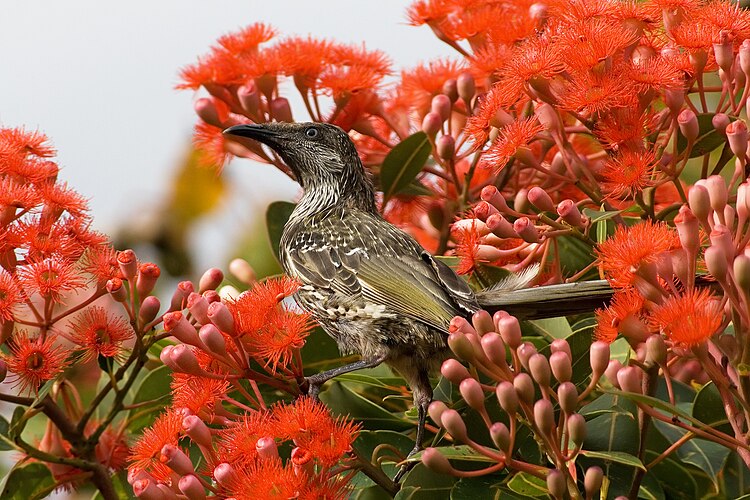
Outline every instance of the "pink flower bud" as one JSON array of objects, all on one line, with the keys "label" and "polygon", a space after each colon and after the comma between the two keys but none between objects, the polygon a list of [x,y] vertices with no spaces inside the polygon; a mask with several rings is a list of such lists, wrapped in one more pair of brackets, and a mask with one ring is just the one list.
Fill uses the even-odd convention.
[{"label": "pink flower bud", "polygon": [[507,426],[500,422],[496,422],[489,428],[491,438],[498,449],[507,453],[510,453],[510,449],[511,439],[509,430]]},{"label": "pink flower bud", "polygon": [[161,351],[159,355],[160,359],[163,364],[167,366],[174,371],[178,370],[177,369],[177,365],[172,362],[171,357],[171,353],[175,346],[171,345],[166,345]]},{"label": "pink flower bud", "polygon": [[562,137],[563,128],[563,124],[556,109],[549,104],[543,103],[536,107],[534,112],[541,125],[553,135],[553,137]]},{"label": "pink flower bud", "polygon": [[519,322],[516,318],[501,311],[495,314],[493,317],[497,331],[500,335],[503,341],[512,349],[516,349],[520,346],[522,336]]},{"label": "pink flower bud", "polygon": [[201,446],[208,448],[212,447],[211,431],[199,417],[194,415],[188,415],[182,419],[182,428],[192,441]]},{"label": "pink flower bud", "polygon": [[454,333],[475,334],[477,333],[471,324],[464,318],[460,316],[455,316],[451,321],[449,325],[449,333]]},{"label": "pink flower bud", "polygon": [[463,398],[471,408],[481,413],[485,413],[485,406],[484,402],[485,396],[480,384],[474,379],[469,377],[464,379],[459,386],[459,390]]},{"label": "pink flower bud", "polygon": [[457,89],[459,97],[466,103],[468,109],[471,107],[471,102],[476,93],[476,86],[474,78],[469,71],[465,71],[460,74],[457,79]]},{"label": "pink flower bud", "polygon": [[133,485],[136,481],[141,480],[147,479],[153,481],[154,481],[153,477],[149,473],[142,470],[137,469],[133,468],[128,470],[127,475],[127,480],[128,484]]},{"label": "pink flower bud", "polygon": [[455,141],[452,135],[441,135],[436,142],[436,149],[439,157],[445,160],[452,159],[455,153]]},{"label": "pink flower bud", "polygon": [[315,471],[315,464],[312,453],[305,449],[298,447],[294,447],[291,453],[291,460],[295,474],[298,476],[303,475],[310,477]]},{"label": "pink flower bud", "polygon": [[4,359],[0,359],[0,383],[4,381],[7,375],[8,367],[7,368],[7,363]]},{"label": "pink flower bud", "polygon": [[142,298],[150,294],[154,287],[160,275],[160,269],[156,264],[150,263],[145,263],[140,265],[138,271],[136,281],[136,288],[141,298]]},{"label": "pink flower bud", "polygon": [[576,204],[571,199],[567,199],[560,202],[557,207],[557,213],[564,221],[573,227],[579,228],[583,226],[583,218],[581,213]]},{"label": "pink flower bud", "polygon": [[726,134],[726,129],[731,121],[727,114],[721,113],[716,113],[712,118],[712,125],[715,130],[724,135]]},{"label": "pink flower bud", "polygon": [[164,329],[179,341],[189,345],[202,346],[195,327],[190,323],[180,311],[173,311],[165,314],[163,318]]},{"label": "pink flower bud", "polygon": [[633,366],[626,366],[618,371],[617,376],[618,385],[623,391],[637,393],[641,393],[641,386],[640,369]]},{"label": "pink flower bud", "polygon": [[248,85],[250,86],[242,86],[238,88],[237,93],[238,100],[243,110],[252,116],[258,114],[260,103],[260,96],[253,84]]},{"label": "pink flower bud", "polygon": [[214,325],[209,323],[201,327],[198,334],[201,341],[208,351],[222,357],[227,355],[226,346],[226,342],[222,334]]},{"label": "pink flower bud", "polygon": [[546,191],[540,187],[536,186],[530,189],[528,193],[528,199],[535,207],[541,211],[546,212],[555,212],[555,207],[550,197]]},{"label": "pink flower bud", "polygon": [[716,247],[720,249],[726,261],[730,262],[734,259],[735,253],[735,248],[733,243],[732,234],[726,226],[720,224],[716,224],[710,234],[709,237],[711,243],[711,247]]},{"label": "pink flower bud", "polygon": [[220,330],[230,335],[235,335],[236,332],[233,318],[231,313],[223,303],[219,302],[211,302],[209,305],[207,314],[211,322]]},{"label": "pink flower bud", "polygon": [[162,446],[160,457],[160,462],[166,465],[180,476],[191,474],[195,473],[192,463],[187,455],[182,450],[175,446],[170,444]]},{"label": "pink flower bud", "polygon": [[617,375],[623,366],[619,360],[615,359],[610,360],[604,373],[604,375],[609,382],[616,387],[619,387],[617,380]]},{"label": "pink flower bud", "polygon": [[597,466],[594,466],[587,469],[584,476],[584,485],[587,498],[592,498],[601,491],[603,480],[603,472],[601,468]]},{"label": "pink flower bud", "polygon": [[531,377],[526,373],[520,373],[513,378],[513,385],[516,390],[517,397],[526,404],[530,404],[533,402],[535,393],[533,383]]},{"label": "pink flower bud", "polygon": [[560,384],[557,390],[558,397],[560,408],[567,414],[572,414],[578,408],[578,392],[575,386],[572,382],[567,381]]},{"label": "pink flower bud", "polygon": [[127,291],[123,284],[122,279],[115,277],[108,280],[106,284],[106,288],[107,292],[111,295],[114,300],[121,303],[127,300]]},{"label": "pink flower bud", "polygon": [[422,123],[422,131],[426,133],[430,137],[434,139],[439,131],[442,129],[443,120],[439,113],[433,112],[428,112],[424,117]]},{"label": "pink flower bud", "polygon": [[509,208],[505,199],[497,189],[495,186],[487,186],[482,189],[480,196],[483,201],[487,201],[501,212],[508,212]]},{"label": "pink flower bud", "polygon": [[750,295],[750,257],[744,254],[741,254],[734,259],[733,266],[734,278],[737,285],[746,295]]},{"label": "pink flower bud", "polygon": [[428,409],[428,413],[431,419],[438,425],[440,426],[442,414],[449,408],[441,401],[435,400],[430,403]]},{"label": "pink flower bud", "polygon": [[533,223],[529,218],[525,217],[519,217],[513,224],[513,228],[516,233],[525,241],[529,243],[535,243],[539,242],[539,233]]},{"label": "pink flower bud", "polygon": [[183,476],[179,479],[178,486],[180,490],[187,498],[187,500],[202,500],[206,499],[206,495],[205,490],[199,479],[193,474]]},{"label": "pink flower bud", "polygon": [[696,255],[700,245],[699,226],[699,222],[687,205],[683,205],[680,209],[678,214],[674,220],[678,233],[682,247],[692,256]]},{"label": "pink flower bud", "polygon": [[158,298],[154,296],[149,296],[142,300],[141,306],[139,310],[139,318],[140,322],[144,325],[149,323],[155,319],[159,311],[160,307],[160,302]]},{"label": "pink flower bud", "polygon": [[446,457],[436,448],[428,447],[422,452],[421,459],[422,463],[428,468],[438,473],[446,475],[452,475],[456,472]]},{"label": "pink flower bud", "polygon": [[549,470],[546,480],[547,488],[550,495],[556,500],[563,499],[567,490],[567,485],[565,477],[563,473],[556,469]]},{"label": "pink flower bud", "polygon": [[725,129],[730,148],[737,158],[744,161],[748,144],[748,130],[747,125],[744,120],[738,119],[728,125]]},{"label": "pink flower bud", "polygon": [[177,367],[178,371],[193,375],[201,375],[205,372],[199,366],[197,358],[190,348],[189,348],[184,344],[178,344],[169,351],[169,358],[172,365]]},{"label": "pink flower bud", "polygon": [[156,485],[154,480],[145,479],[135,480],[132,485],[135,496],[140,499],[147,500],[164,500],[164,495]]},{"label": "pink flower bud", "polygon": [[211,98],[198,98],[194,104],[194,109],[199,118],[204,122],[218,128],[224,128],[223,123],[219,116],[219,114],[213,101]]},{"label": "pink flower bud", "polygon": [[685,92],[681,89],[665,89],[665,103],[673,116],[677,116],[681,109],[684,103],[685,99]]},{"label": "pink flower bud", "polygon": [[134,279],[138,271],[138,265],[136,256],[133,250],[127,249],[117,253],[117,262],[124,277],[129,281]]},{"label": "pink flower bud", "polygon": [[610,359],[610,347],[608,343],[603,341],[596,341],[592,343],[589,351],[590,361],[590,365],[592,369],[592,374],[594,378],[598,378],[604,373],[608,366]]},{"label": "pink flower bud", "polygon": [[224,274],[220,269],[216,268],[210,268],[204,272],[199,281],[199,293],[203,293],[207,290],[214,290],[220,285],[224,278]]},{"label": "pink flower bud", "polygon": [[727,33],[720,32],[720,42],[713,44],[714,55],[717,64],[725,73],[730,74],[735,58],[732,42],[726,34]]},{"label": "pink flower bud", "polygon": [[454,333],[450,333],[448,337],[448,345],[458,358],[464,361],[470,362],[474,360],[474,351],[472,346],[465,334],[458,332]]},{"label": "pink flower bud", "polygon": [[518,396],[514,384],[507,381],[503,381],[496,386],[496,396],[501,407],[511,418],[516,413],[518,406]]},{"label": "pink flower bud", "polygon": [[704,185],[696,184],[691,186],[688,195],[690,209],[697,218],[706,225],[711,205],[708,191]]},{"label": "pink flower bud", "polygon": [[516,212],[523,213],[530,213],[530,206],[528,198],[528,189],[519,189],[514,198],[514,208]]},{"label": "pink flower bud", "polygon": [[564,352],[555,352],[550,355],[549,362],[554,377],[560,382],[566,382],[570,380],[572,376],[572,366],[570,357]]},{"label": "pink flower bud", "polygon": [[550,435],[555,427],[554,410],[551,402],[546,399],[540,399],[534,403],[533,413],[534,417],[534,422],[540,430],[542,434]]},{"label": "pink flower bud", "polygon": [[192,281],[181,281],[177,286],[173,295],[170,302],[170,306],[169,311],[173,311],[182,310],[185,306],[188,296],[194,291],[194,287]]},{"label": "pink flower bud", "polygon": [[257,276],[252,266],[245,260],[241,258],[235,258],[230,263],[228,268],[230,273],[243,284],[252,285],[257,281]]},{"label": "pink flower bud", "polygon": [[472,315],[472,323],[477,333],[480,337],[484,335],[489,332],[494,332],[495,327],[493,321],[492,317],[486,310],[480,310]]},{"label": "pink flower bud", "polygon": [[441,413],[441,426],[457,441],[461,443],[465,443],[469,441],[466,426],[458,412],[452,409],[447,409]]},{"label": "pink flower bud", "polygon": [[441,90],[443,95],[447,96],[450,100],[451,103],[455,102],[459,97],[457,85],[457,79],[450,78],[444,82]]},{"label": "pink flower bud", "polygon": [[569,360],[572,360],[572,355],[569,343],[564,339],[556,339],[551,342],[550,347],[550,351],[553,353],[560,352],[564,352],[568,356]]},{"label": "pink flower bud", "polygon": [[455,385],[459,385],[464,380],[472,377],[466,368],[466,367],[456,360],[451,357],[442,363],[441,368],[441,374],[452,383]]},{"label": "pink flower bud", "polygon": [[517,353],[522,366],[528,371],[530,371],[529,362],[530,358],[537,353],[535,346],[529,342],[524,342],[517,348]]},{"label": "pink flower bud", "polygon": [[236,477],[236,473],[234,469],[230,464],[226,463],[221,463],[215,467],[213,472],[213,476],[217,483],[221,486],[227,488],[231,487]]},{"label": "pink flower bud", "polygon": [[208,301],[200,294],[193,292],[188,297],[186,305],[192,316],[202,325],[208,324],[210,321],[208,317]]},{"label": "pink flower bud", "polygon": [[697,118],[694,112],[689,109],[684,109],[678,114],[677,120],[681,133],[685,136],[690,143],[694,142],[697,138],[699,134],[699,126]]},{"label": "pink flower bud", "polygon": [[575,445],[580,446],[585,440],[587,432],[586,423],[584,417],[578,413],[574,413],[569,415],[566,422],[568,430],[571,440]]},{"label": "pink flower bud", "polygon": [[519,238],[519,234],[514,230],[514,224],[509,223],[501,214],[492,214],[487,219],[486,223],[489,230],[495,235],[501,238]]},{"label": "pink flower bud", "polygon": [[443,94],[439,94],[434,96],[431,103],[431,111],[438,114],[443,122],[450,118],[452,105],[451,100],[449,97]]},{"label": "pink flower bud", "polygon": [[646,358],[647,362],[654,363],[661,366],[666,363],[667,355],[667,349],[664,340],[661,335],[655,334],[648,337],[646,341]]},{"label": "pink flower bud", "polygon": [[269,459],[278,459],[279,457],[278,449],[275,440],[271,437],[260,437],[256,443],[256,450],[258,453],[259,458],[264,460]]},{"label": "pink flower bud", "polygon": [[739,49],[739,57],[740,67],[746,78],[750,78],[750,39],[745,39],[741,45]]},{"label": "pink flower bud", "polygon": [[708,191],[710,203],[714,211],[722,214],[727,203],[728,193],[726,183],[722,177],[718,175],[711,175],[705,181],[705,186]]},{"label": "pink flower bud", "polygon": [[281,97],[277,97],[272,100],[270,104],[270,113],[276,121],[289,123],[294,121],[290,104],[287,98]]},{"label": "pink flower bud", "polygon": [[541,388],[546,388],[550,386],[550,381],[551,375],[549,362],[545,356],[537,353],[530,356],[528,360],[528,366],[532,377]]},{"label": "pink flower bud", "polygon": [[722,249],[715,246],[710,246],[705,251],[704,257],[708,271],[715,279],[721,283],[726,281],[728,270],[728,265],[725,253]]},{"label": "pink flower bud", "polygon": [[495,332],[489,332],[481,338],[481,345],[484,353],[488,360],[497,366],[502,368],[507,367],[506,354],[506,350],[505,345],[500,335]]}]

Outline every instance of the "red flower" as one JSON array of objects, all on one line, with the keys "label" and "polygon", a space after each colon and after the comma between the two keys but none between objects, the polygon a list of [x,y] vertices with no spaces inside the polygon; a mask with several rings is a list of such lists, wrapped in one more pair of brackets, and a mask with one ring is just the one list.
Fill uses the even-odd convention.
[{"label": "red flower", "polygon": [[14,311],[17,306],[22,303],[23,299],[18,286],[13,277],[6,271],[0,268],[0,322],[13,320],[14,315]]},{"label": "red flower", "polygon": [[225,149],[225,140],[222,134],[223,130],[219,128],[201,121],[199,121],[195,126],[193,142],[198,153],[199,164],[221,170],[231,157],[231,154]]},{"label": "red flower", "polygon": [[133,330],[128,321],[124,317],[108,315],[104,308],[97,306],[92,306],[81,312],[70,324],[70,340],[79,346],[84,350],[83,361],[88,361],[99,356],[112,358],[121,354],[124,342],[132,338],[134,334]]},{"label": "red flower", "polygon": [[702,343],[709,339],[721,326],[723,318],[720,302],[708,289],[698,290],[694,289],[687,291],[681,295],[668,297],[665,302],[653,310],[651,316],[654,325],[660,329],[675,344],[691,347]]},{"label": "red flower", "polygon": [[234,466],[236,470],[241,470],[254,463],[258,454],[256,446],[259,439],[263,437],[277,437],[277,431],[269,413],[263,411],[245,413],[242,419],[232,424],[221,431],[216,450],[218,463],[225,462]]},{"label": "red flower", "polygon": [[408,109],[415,109],[421,114],[426,113],[434,96],[440,93],[446,80],[457,78],[465,68],[462,62],[452,60],[442,59],[419,65],[412,70],[402,71],[400,84],[397,90],[397,101]]},{"label": "red flower", "polygon": [[22,268],[19,274],[19,279],[22,285],[30,292],[35,292],[55,302],[62,302],[64,293],[76,290],[85,286],[85,281],[73,264],[57,257],[46,258],[46,259],[30,263]]},{"label": "red flower", "polygon": [[575,73],[572,79],[558,97],[560,101],[560,106],[564,109],[578,113],[588,118],[598,118],[602,115],[616,108],[629,108],[637,105],[637,90],[634,83],[618,71],[611,71],[601,74],[595,74],[586,70],[585,72]]},{"label": "red flower", "polygon": [[29,156],[41,158],[47,158],[55,156],[56,152],[54,148],[49,144],[47,136],[38,131],[29,132],[22,128],[5,128],[0,130],[0,160],[6,155],[19,155],[25,157]]},{"label": "red flower", "polygon": [[114,277],[119,277],[120,273],[119,266],[116,259],[116,251],[110,245],[90,246],[82,258],[83,270],[92,275],[95,281],[102,284]]},{"label": "red flower", "polygon": [[229,381],[202,377],[181,373],[173,373],[171,386],[172,390],[173,406],[176,408],[187,408],[193,414],[210,418],[214,411],[217,405],[220,405],[221,399],[226,395],[230,385]]},{"label": "red flower", "polygon": [[608,160],[601,174],[604,180],[603,188],[609,197],[617,199],[625,197],[633,197],[647,187],[653,184],[652,176],[658,162],[655,158],[654,153],[650,151],[635,152],[628,150],[624,150],[618,155]]},{"label": "red flower", "polygon": [[537,133],[541,132],[545,128],[534,118],[523,118],[509,124],[500,130],[500,134],[487,151],[482,159],[493,165],[496,170],[502,169],[515,154],[520,147],[526,146],[533,140]]},{"label": "red flower", "polygon": [[230,53],[236,56],[256,53],[259,45],[272,39],[278,33],[275,29],[263,23],[256,23],[235,32],[226,34],[222,36],[217,40],[218,44]]},{"label": "red flower", "polygon": [[5,356],[9,371],[15,374],[16,378],[15,385],[20,387],[19,392],[25,392],[29,389],[38,390],[43,383],[53,379],[63,371],[69,364],[66,354],[62,348],[54,345],[54,340],[51,336],[44,339],[40,337],[31,338],[28,332],[22,331],[15,335],[10,345],[10,354]]},{"label": "red flower", "polygon": [[598,309],[596,313],[597,325],[594,332],[594,336],[596,340],[601,340],[610,343],[616,340],[621,324],[629,318],[635,319],[641,321],[645,324],[645,316],[644,309],[645,299],[634,289],[628,288],[621,290],[617,290],[613,296],[608,306],[602,309]]},{"label": "red flower", "polygon": [[474,222],[470,228],[463,228],[455,234],[458,242],[456,248],[456,254],[459,258],[459,263],[456,272],[460,275],[472,274],[476,269],[480,262],[477,256],[481,237]]},{"label": "red flower", "polygon": [[304,487],[307,477],[303,475],[297,475],[291,466],[284,466],[280,460],[269,459],[258,461],[245,468],[235,470],[236,476],[227,490],[228,495],[238,500],[247,500],[270,499],[286,500],[292,498],[297,498],[300,490]]},{"label": "red flower", "polygon": [[161,451],[166,444],[177,445],[182,426],[183,415],[177,410],[170,408],[156,419],[151,427],[145,430],[136,443],[132,446],[129,460],[131,464],[129,469],[136,472],[147,471],[157,480],[167,482],[172,475],[171,469],[160,461]]}]

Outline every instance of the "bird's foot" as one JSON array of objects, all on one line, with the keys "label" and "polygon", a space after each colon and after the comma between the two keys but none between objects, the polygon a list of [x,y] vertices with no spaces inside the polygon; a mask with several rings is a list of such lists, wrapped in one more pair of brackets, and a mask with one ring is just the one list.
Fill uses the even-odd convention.
[{"label": "bird's foot", "polygon": [[309,377],[305,377],[304,380],[300,386],[303,395],[306,395],[310,397],[315,401],[319,401],[319,394],[322,383],[314,375]]},{"label": "bird's foot", "polygon": [[409,453],[406,459],[397,472],[393,479],[394,483],[399,484],[400,482],[409,471],[415,467],[418,462],[414,461],[410,461],[408,460],[417,453],[421,451],[421,447],[415,446]]}]

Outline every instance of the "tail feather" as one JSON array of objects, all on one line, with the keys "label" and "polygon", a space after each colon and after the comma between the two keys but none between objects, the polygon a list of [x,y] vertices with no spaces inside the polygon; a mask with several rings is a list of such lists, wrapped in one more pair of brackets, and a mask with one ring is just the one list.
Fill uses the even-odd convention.
[{"label": "tail feather", "polygon": [[522,289],[527,288],[537,276],[541,266],[537,263],[526,268],[522,271],[515,274],[511,274],[497,283],[483,290],[476,292],[477,299],[480,304],[491,303],[495,302],[510,292]]}]

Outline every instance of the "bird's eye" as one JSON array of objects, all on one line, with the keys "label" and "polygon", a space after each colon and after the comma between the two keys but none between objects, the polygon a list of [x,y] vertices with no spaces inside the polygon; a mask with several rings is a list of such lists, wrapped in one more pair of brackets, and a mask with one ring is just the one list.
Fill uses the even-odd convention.
[{"label": "bird's eye", "polygon": [[313,139],[318,137],[319,133],[318,129],[313,127],[310,127],[305,130],[305,134],[308,138],[312,138]]}]

